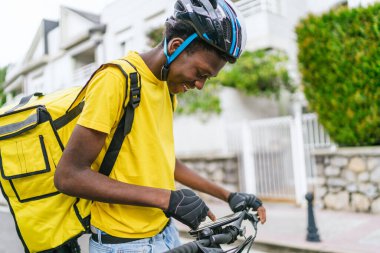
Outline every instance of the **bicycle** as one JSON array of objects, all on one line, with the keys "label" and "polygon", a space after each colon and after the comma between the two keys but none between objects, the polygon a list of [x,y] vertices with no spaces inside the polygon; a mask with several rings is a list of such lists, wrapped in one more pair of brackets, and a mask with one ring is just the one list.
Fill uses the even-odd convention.
[{"label": "bicycle", "polygon": [[[195,230],[190,230],[189,233],[191,236],[196,237],[196,240],[182,245],[166,252],[167,253],[211,253],[234,252],[232,253],[248,252],[252,246],[257,234],[257,224],[259,219],[256,213],[251,213],[246,210],[220,218],[214,222],[210,222],[201,226],[201,227]],[[225,251],[222,249],[221,245],[226,244],[230,244],[234,242],[238,239],[238,236],[245,237],[246,229],[241,227],[243,220],[249,220],[254,229],[254,234],[248,237],[236,247]]]}]

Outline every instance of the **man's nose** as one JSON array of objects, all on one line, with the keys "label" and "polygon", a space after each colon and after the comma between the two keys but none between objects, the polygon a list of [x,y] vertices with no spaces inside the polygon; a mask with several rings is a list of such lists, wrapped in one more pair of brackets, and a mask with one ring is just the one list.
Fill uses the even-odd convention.
[{"label": "man's nose", "polygon": [[195,89],[196,88],[199,90],[201,90],[204,86],[206,80],[198,80],[194,82]]}]

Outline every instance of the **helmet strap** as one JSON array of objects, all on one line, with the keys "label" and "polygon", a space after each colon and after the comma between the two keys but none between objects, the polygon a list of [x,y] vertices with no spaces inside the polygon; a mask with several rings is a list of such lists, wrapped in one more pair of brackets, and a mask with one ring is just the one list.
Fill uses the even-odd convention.
[{"label": "helmet strap", "polygon": [[169,66],[165,64],[162,66],[161,73],[161,80],[163,81],[167,81],[167,79],[169,71]]},{"label": "helmet strap", "polygon": [[179,55],[179,54],[183,52],[184,50],[194,39],[198,37],[197,33],[194,33],[191,35],[181,43],[181,45],[174,51],[172,55],[169,55],[168,52],[167,47],[168,45],[166,37],[164,40],[164,53],[166,57],[166,62],[163,66],[161,70],[161,79],[162,81],[166,81],[168,76],[169,70],[169,66]]}]

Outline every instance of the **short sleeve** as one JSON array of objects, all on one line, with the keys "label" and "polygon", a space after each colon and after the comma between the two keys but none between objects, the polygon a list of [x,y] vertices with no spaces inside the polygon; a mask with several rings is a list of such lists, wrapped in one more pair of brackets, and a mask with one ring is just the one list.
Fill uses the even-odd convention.
[{"label": "short sleeve", "polygon": [[84,108],[77,123],[82,126],[109,134],[121,117],[121,114],[123,110],[125,95],[126,80],[120,70],[112,66],[108,66],[97,72],[89,83],[86,91]]}]

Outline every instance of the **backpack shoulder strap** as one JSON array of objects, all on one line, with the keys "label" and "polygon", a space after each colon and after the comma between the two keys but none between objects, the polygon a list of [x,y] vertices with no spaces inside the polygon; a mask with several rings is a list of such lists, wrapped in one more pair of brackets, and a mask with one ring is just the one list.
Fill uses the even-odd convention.
[{"label": "backpack shoulder strap", "polygon": [[[141,78],[135,66],[126,60],[123,59],[121,60],[114,61],[109,64],[116,66],[121,70],[124,75],[126,79],[126,101],[128,98],[128,102],[124,109],[124,113],[116,129],[112,139],[105,155],[99,169],[99,173],[109,176],[112,170],[125,138],[130,132],[132,128],[133,121],[135,108],[139,106],[141,94]],[[131,72],[125,70],[126,64],[132,67],[135,70]]]},{"label": "backpack shoulder strap", "polygon": [[36,92],[32,94],[21,98],[20,103],[15,106],[9,110],[4,113],[9,113],[14,111],[20,107],[24,106],[26,104],[30,101],[32,97],[38,97],[43,96],[43,93],[39,92]]},{"label": "backpack shoulder strap", "polygon": [[[115,64],[123,73],[127,77],[125,78],[130,80],[129,91],[128,88],[128,82],[127,80],[126,97],[125,99],[129,101],[128,102],[125,108],[125,115],[124,132],[123,130],[124,137],[131,132],[134,116],[134,112],[135,108],[139,106],[140,101],[141,97],[141,78],[135,66],[129,61],[125,59],[121,59],[112,62],[111,64]],[[135,71],[129,71],[129,74],[126,73],[126,67],[129,66]]]}]

